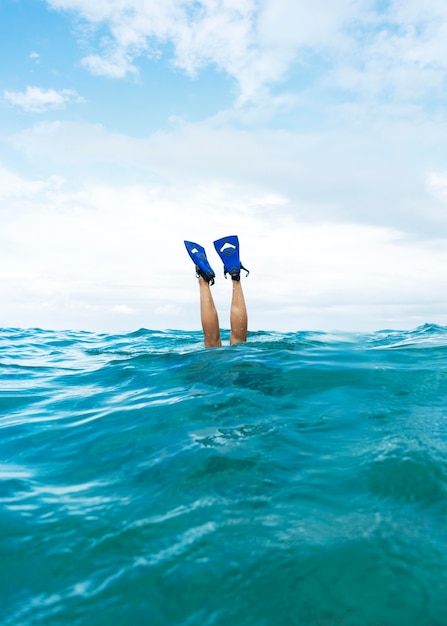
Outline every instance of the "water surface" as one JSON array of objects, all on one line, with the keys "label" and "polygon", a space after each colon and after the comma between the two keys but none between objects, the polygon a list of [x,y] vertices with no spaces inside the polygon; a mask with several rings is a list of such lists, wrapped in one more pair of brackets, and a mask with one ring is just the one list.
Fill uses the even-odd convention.
[{"label": "water surface", "polygon": [[12,329],[0,329],[0,564],[0,618],[3,626],[54,625],[117,626],[445,626],[447,622],[447,328],[427,325],[411,331],[385,331],[369,334],[251,332],[249,343],[204,351],[200,332],[142,330],[123,335]]}]

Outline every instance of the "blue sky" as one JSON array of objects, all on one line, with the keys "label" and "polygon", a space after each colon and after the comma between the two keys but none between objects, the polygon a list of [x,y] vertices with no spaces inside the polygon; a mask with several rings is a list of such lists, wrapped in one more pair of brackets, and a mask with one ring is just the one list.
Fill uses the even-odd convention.
[{"label": "blue sky", "polygon": [[252,272],[244,284],[252,328],[291,331],[303,328],[355,330],[414,327],[424,322],[446,322],[447,130],[446,118],[447,4],[442,1],[313,0],[165,0],[2,0],[0,7],[0,52],[4,60],[0,74],[0,283],[5,302],[0,311],[0,325],[118,331],[139,328],[198,328],[198,289],[192,264],[183,247],[183,238],[204,244],[218,277],[213,289],[222,327],[227,327],[231,285],[224,278],[211,241],[226,234],[239,234],[243,261]]}]

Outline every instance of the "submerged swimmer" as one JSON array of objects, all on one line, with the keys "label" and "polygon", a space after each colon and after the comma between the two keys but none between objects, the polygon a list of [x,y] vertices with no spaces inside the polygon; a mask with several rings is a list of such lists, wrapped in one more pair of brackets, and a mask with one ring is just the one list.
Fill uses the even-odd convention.
[{"label": "submerged swimmer", "polygon": [[[246,306],[240,278],[241,268],[249,273],[240,262],[239,253],[239,242],[237,236],[227,236],[214,242],[215,249],[224,263],[224,275],[230,274],[232,286],[232,295],[230,315],[230,345],[246,341],[248,323]],[[196,275],[198,279],[200,291],[200,304],[201,320],[204,336],[205,348],[222,346],[218,316],[210,288],[214,283],[215,274],[208,262],[204,248],[198,244],[188,241],[184,241],[186,248],[196,267]]]}]

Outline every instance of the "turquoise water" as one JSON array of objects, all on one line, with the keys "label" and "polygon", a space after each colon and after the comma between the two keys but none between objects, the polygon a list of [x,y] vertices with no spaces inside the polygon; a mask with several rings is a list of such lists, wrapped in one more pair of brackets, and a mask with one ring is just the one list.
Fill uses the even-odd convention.
[{"label": "turquoise water", "polygon": [[123,335],[7,329],[0,330],[1,515],[0,520],[0,621],[3,626],[31,625],[274,626],[443,626],[447,623],[447,328],[427,325],[410,332],[385,331],[372,334],[252,333],[247,344],[204,351],[200,333],[140,331]]}]

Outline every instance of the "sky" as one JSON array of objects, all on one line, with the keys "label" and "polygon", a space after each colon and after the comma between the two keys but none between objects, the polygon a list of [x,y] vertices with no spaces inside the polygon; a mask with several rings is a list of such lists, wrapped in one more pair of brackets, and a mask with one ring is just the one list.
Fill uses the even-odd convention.
[{"label": "sky", "polygon": [[251,274],[242,278],[249,315],[249,329],[288,332],[303,330],[373,331],[380,329],[411,329],[425,323],[447,324],[447,2],[441,0],[218,0],[0,0],[0,292],[0,326],[123,332],[139,329],[200,329],[197,279],[183,243],[185,239],[204,245],[216,276],[213,292],[222,328],[228,328],[231,288],[212,243],[216,238],[238,234],[242,261]]}]

